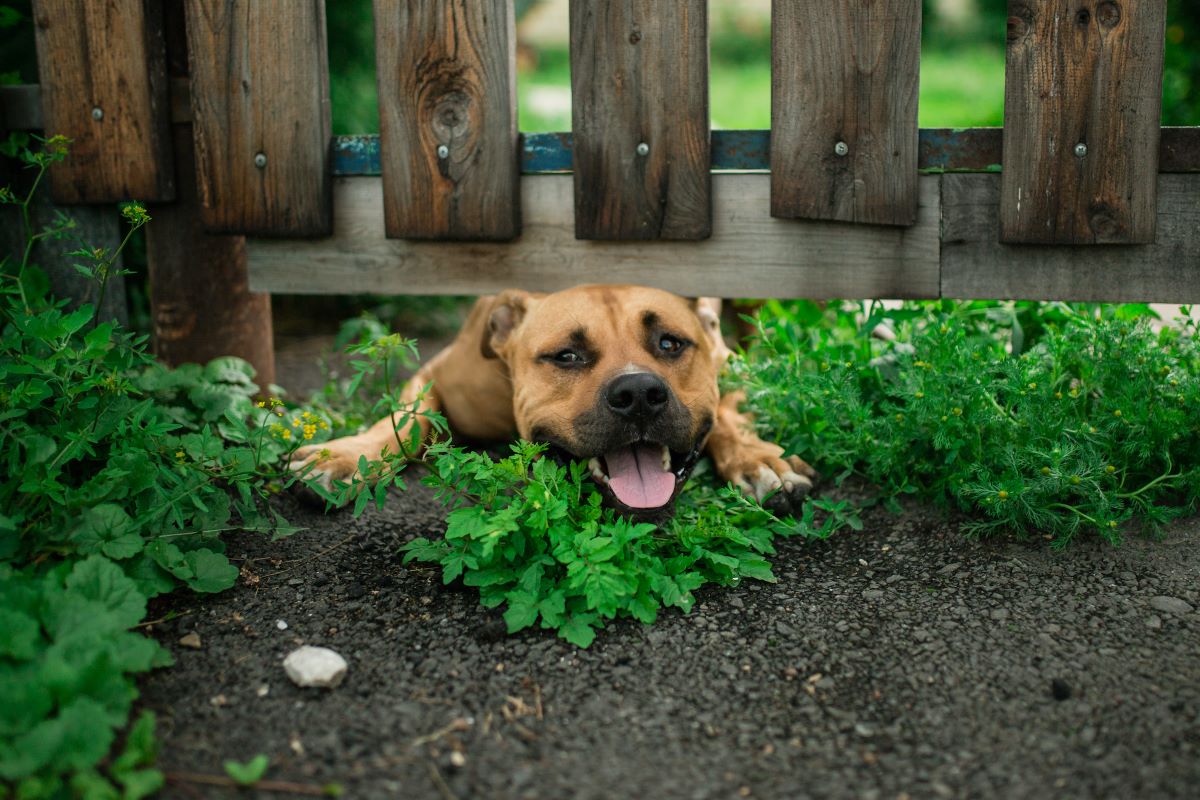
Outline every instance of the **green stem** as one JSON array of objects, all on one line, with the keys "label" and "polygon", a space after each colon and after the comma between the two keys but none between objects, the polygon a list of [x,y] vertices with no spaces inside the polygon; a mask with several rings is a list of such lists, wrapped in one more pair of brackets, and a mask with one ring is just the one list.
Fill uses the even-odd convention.
[{"label": "green stem", "polygon": [[1061,503],[1054,503],[1049,506],[1052,508],[1060,508],[1071,512],[1083,519],[1095,525],[1099,526],[1099,523],[1095,519],[1073,506]]}]

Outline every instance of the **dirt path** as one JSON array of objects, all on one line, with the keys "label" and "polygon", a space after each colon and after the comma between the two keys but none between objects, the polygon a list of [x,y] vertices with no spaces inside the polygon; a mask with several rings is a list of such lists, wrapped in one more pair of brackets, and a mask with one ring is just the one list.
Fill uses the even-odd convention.
[{"label": "dirt path", "polygon": [[[220,774],[222,759],[270,755],[270,777],[316,785],[339,781],[350,798],[419,798],[1054,797],[1195,797],[1200,775],[1200,521],[1179,524],[1163,543],[1131,542],[1117,550],[1089,542],[1060,554],[1037,544],[969,541],[933,511],[871,512],[865,531],[820,543],[786,542],[775,562],[780,582],[704,592],[692,614],[665,613],[655,626],[615,623],[583,652],[543,631],[505,637],[498,613],[479,608],[474,590],[445,586],[428,568],[403,566],[393,553],[407,537],[441,530],[442,515],[427,493],[419,489],[360,519],[292,511],[310,529],[282,542],[235,536],[229,550],[253,577],[214,599],[174,601],[188,615],[153,630],[179,662],[143,683],[143,702],[161,717],[164,769]],[[279,662],[299,642],[333,647],[351,662],[346,682],[333,691],[297,689],[286,680]],[[172,781],[164,794],[170,798],[245,796],[232,791]],[[202,639],[200,650],[181,648],[176,640],[194,630]]]}]

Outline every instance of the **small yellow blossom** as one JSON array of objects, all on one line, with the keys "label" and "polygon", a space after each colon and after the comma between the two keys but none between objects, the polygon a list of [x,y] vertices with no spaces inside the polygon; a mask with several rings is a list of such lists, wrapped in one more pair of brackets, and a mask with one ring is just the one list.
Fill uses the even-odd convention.
[{"label": "small yellow blossom", "polygon": [[1113,465],[1106,465],[1105,470],[1108,474],[1112,474],[1116,472],[1116,467]]},{"label": "small yellow blossom", "polygon": [[997,493],[1000,500],[1005,500],[1009,497],[1009,493],[1005,490],[1001,490]]}]

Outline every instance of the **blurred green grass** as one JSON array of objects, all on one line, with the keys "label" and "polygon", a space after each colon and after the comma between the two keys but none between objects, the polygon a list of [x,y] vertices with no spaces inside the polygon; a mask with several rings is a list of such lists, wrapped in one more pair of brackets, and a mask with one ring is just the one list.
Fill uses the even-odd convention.
[{"label": "blurred green grass", "polygon": [[[1004,55],[1000,48],[979,47],[955,52],[935,51],[924,53],[921,62],[919,117],[921,127],[993,126],[1002,124]],[[761,129],[770,127],[770,63],[714,63],[710,70],[710,111],[713,128]],[[535,69],[523,71],[518,80],[519,128],[526,132],[562,131],[571,130],[569,57],[566,49],[539,52]],[[336,116],[335,133],[369,133],[378,131],[377,106],[373,74],[332,73],[331,90]]]}]

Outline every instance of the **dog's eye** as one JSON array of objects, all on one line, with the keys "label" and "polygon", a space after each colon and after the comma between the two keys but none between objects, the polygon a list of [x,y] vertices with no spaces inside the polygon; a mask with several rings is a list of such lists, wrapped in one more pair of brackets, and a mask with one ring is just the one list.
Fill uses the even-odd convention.
[{"label": "dog's eye", "polygon": [[570,349],[565,349],[553,355],[553,359],[556,363],[564,365],[573,365],[582,363],[584,359],[582,355],[575,351]]},{"label": "dog's eye", "polygon": [[667,355],[673,355],[677,354],[683,350],[686,342],[676,337],[665,333],[659,340],[658,347],[661,352]]}]

